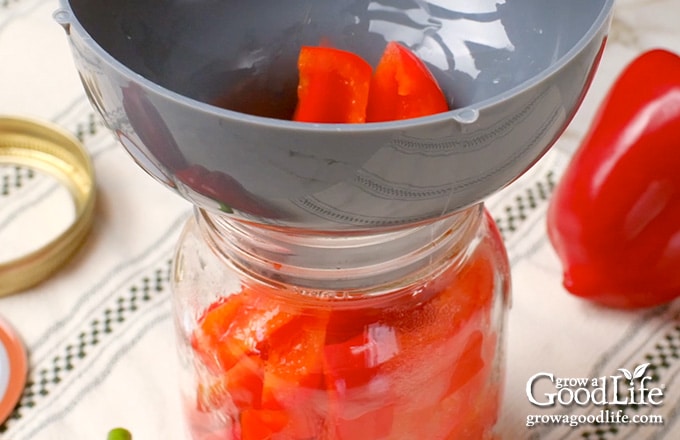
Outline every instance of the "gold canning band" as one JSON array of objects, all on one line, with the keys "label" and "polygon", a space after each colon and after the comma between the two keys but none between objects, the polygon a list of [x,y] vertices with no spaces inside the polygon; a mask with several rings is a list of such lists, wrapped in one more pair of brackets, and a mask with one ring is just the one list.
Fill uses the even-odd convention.
[{"label": "gold canning band", "polygon": [[29,167],[52,175],[68,189],[74,199],[75,209],[75,220],[63,233],[42,247],[18,258],[0,264],[0,296],[22,291],[39,283],[52,274],[70,259],[83,242],[91,229],[95,203],[95,183],[92,164],[88,155],[78,140],[63,129],[49,123],[25,118],[0,117],[0,163],[11,164]]}]

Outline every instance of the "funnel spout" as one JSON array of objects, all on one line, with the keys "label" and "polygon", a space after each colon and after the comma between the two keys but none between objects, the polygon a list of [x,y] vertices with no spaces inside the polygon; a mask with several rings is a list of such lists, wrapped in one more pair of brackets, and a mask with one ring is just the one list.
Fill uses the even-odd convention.
[{"label": "funnel spout", "polygon": [[461,124],[472,124],[476,122],[479,117],[479,111],[475,109],[471,108],[467,108],[454,112],[453,119]]},{"label": "funnel spout", "polygon": [[71,21],[71,14],[65,9],[61,8],[56,10],[53,14],[53,19],[63,28],[67,35],[70,35]]}]

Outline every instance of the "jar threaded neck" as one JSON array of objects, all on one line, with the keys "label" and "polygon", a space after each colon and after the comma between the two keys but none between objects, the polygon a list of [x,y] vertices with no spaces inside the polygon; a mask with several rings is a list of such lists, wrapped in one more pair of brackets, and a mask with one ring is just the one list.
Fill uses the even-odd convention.
[{"label": "jar threaded neck", "polygon": [[479,204],[442,219],[423,224],[386,231],[357,233],[322,232],[283,228],[264,227],[197,209],[195,213],[201,232],[215,252],[240,271],[245,272],[265,283],[279,285],[283,284],[309,290],[303,293],[318,296],[330,295],[337,296],[367,296],[401,287],[433,275],[443,266],[463,263],[479,241],[479,232],[483,217],[483,205]]}]

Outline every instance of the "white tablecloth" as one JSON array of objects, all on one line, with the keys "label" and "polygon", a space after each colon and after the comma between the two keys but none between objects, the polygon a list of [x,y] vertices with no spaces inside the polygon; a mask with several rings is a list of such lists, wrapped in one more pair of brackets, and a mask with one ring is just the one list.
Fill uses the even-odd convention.
[{"label": "white tablecloth", "polygon": [[[109,429],[121,425],[132,431],[136,440],[184,439],[176,382],[176,364],[170,306],[169,271],[171,258],[181,225],[190,211],[190,205],[155,182],[138,168],[103,126],[84,96],[63,31],[50,16],[57,7],[57,0],[0,0],[0,114],[36,117],[51,121],[77,135],[91,155],[96,173],[98,196],[94,229],[78,255],[59,273],[29,291],[0,299],[0,315],[18,331],[28,348],[30,368],[28,385],[12,417],[0,427],[1,440],[104,439]],[[545,233],[545,211],[551,187],[559,178],[603,96],[620,70],[640,52],[658,46],[680,52],[680,3],[676,0],[620,0],[617,4],[610,38],[594,83],[578,114],[560,141],[532,170],[487,202],[503,233],[512,262],[514,299],[508,326],[507,387],[501,425],[507,439],[680,439],[680,380],[680,302],[654,310],[626,312],[598,308],[568,295],[561,286],[561,269]],[[663,387],[664,403],[657,407],[626,408],[626,413],[663,415],[664,424],[582,424],[574,428],[557,422],[526,427],[528,415],[565,414],[598,414],[601,408],[592,405],[543,408],[530,403],[525,392],[528,379],[541,371],[563,378],[592,378],[617,374],[619,368],[631,369],[649,362],[647,373],[655,375],[653,385]],[[0,228],[18,227],[11,220],[28,207],[43,202],[57,223],[70,210],[53,208],[64,203],[51,180],[5,168],[0,171]],[[23,233],[34,235],[24,222]]]}]

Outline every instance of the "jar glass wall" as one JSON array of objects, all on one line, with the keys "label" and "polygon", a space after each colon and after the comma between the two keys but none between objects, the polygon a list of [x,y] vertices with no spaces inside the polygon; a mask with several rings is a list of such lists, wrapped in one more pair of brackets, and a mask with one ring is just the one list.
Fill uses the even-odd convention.
[{"label": "jar glass wall", "polygon": [[379,233],[333,234],[259,227],[196,210],[184,229],[176,255],[174,277],[174,307],[181,362],[182,389],[189,430],[193,439],[271,440],[496,439],[495,427],[502,397],[504,370],[504,322],[510,299],[509,267],[504,246],[493,221],[480,204],[455,215],[426,224]]}]

